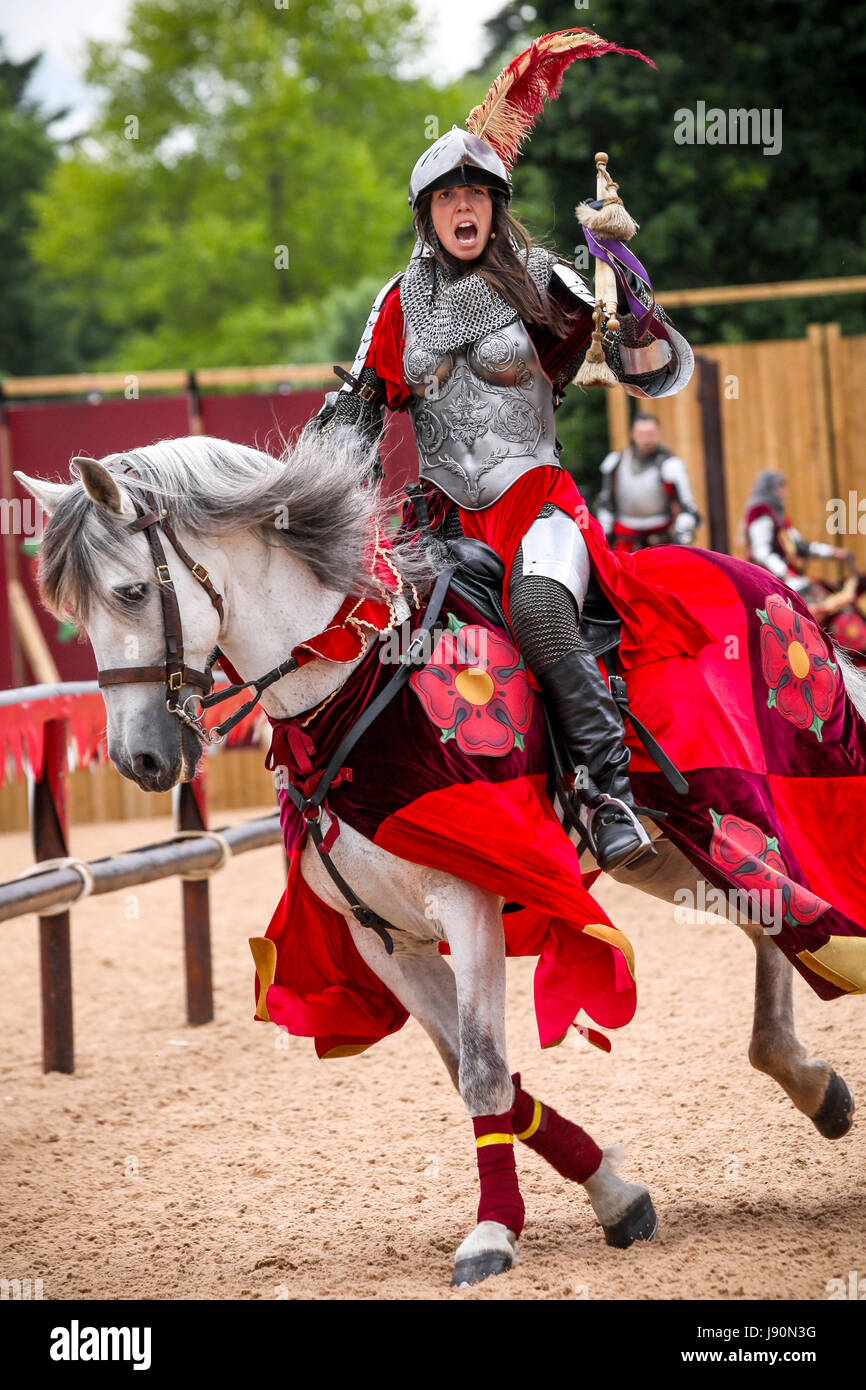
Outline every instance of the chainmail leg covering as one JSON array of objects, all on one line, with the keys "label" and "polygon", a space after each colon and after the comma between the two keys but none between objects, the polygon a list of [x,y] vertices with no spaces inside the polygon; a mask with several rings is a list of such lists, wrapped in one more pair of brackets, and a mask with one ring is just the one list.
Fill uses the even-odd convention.
[{"label": "chainmail leg covering", "polygon": [[[521,544],[516,552],[509,583],[509,598],[512,627],[525,661],[537,678],[541,679],[545,671],[565,654],[583,647],[578,629],[579,615],[573,595],[559,582],[545,575],[523,575],[523,550]],[[550,515],[556,510],[552,503],[545,502],[539,512],[539,519]]]},{"label": "chainmail leg covering", "polygon": [[511,621],[514,633],[526,663],[538,679],[563,656],[581,648],[576,604],[573,595],[558,581],[543,575],[523,575],[522,547],[519,547],[513,565],[509,588]]}]

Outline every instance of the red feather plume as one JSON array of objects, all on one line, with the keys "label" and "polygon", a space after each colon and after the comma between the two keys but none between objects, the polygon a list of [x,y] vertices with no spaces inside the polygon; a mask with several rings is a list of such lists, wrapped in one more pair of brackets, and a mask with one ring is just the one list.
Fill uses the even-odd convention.
[{"label": "red feather plume", "polygon": [[589,28],[559,31],[540,37],[506,66],[494,82],[484,101],[473,109],[466,121],[467,130],[490,144],[508,168],[513,167],[522,144],[542,112],[545,100],[555,99],[560,93],[564,71],[577,59],[601,56],[613,52],[636,57],[654,67],[652,60],[635,50],[622,48],[607,41]]}]

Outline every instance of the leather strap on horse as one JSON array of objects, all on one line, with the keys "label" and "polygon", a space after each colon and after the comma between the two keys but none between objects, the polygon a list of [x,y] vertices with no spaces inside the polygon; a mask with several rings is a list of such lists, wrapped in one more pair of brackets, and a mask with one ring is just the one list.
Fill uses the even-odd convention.
[{"label": "leather strap on horse", "polygon": [[[159,665],[103,669],[97,673],[100,688],[112,685],[137,683],[150,681],[164,683],[175,696],[185,684],[195,685],[204,693],[212,689],[213,681],[210,669],[204,672],[185,665],[181,615],[172,577],[158,529],[163,530],[182,562],[205,589],[222,622],[224,618],[223,599],[212,584],[207,570],[187,553],[167,519],[167,510],[158,508],[153,492],[143,487],[142,494],[145,504],[133,493],[129,494],[136,513],[136,520],[130,524],[130,531],[142,531],[148,544],[156,571],[162,608],[165,645],[165,664]],[[121,463],[116,469],[137,482],[141,481],[129,463]]]},{"label": "leather strap on horse", "polygon": [[364,734],[409,680],[413,670],[426,664],[425,639],[437,623],[455,568],[447,566],[438,576],[426,608],[399,669],[378,695],[366,708],[338,745],[325,767],[312,794],[307,796],[291,783],[284,784],[285,790],[305,820],[312,839],[320,853],[324,867],[345,899],[359,925],[373,929],[379,936],[388,954],[393,954],[392,926],[359,899],[334,864],[329,853],[330,846],[321,830],[321,819],[325,800],[352,750]]},{"label": "leather strap on horse", "polygon": [[[211,732],[217,738],[222,738],[257,705],[264,691],[277,681],[298,668],[299,663],[296,657],[291,656],[261,677],[247,682],[234,684],[202,697],[199,702],[202,708],[208,708],[246,689],[254,690],[254,695]],[[215,661],[221,654],[218,646],[211,655]]]},{"label": "leather strap on horse", "polygon": [[624,719],[628,718],[648,755],[654,761],[675,791],[681,795],[687,794],[689,788],[687,781],[647,728],[629,709],[626,682],[615,670],[613,651],[604,652],[604,661],[608,676],[611,693]]}]

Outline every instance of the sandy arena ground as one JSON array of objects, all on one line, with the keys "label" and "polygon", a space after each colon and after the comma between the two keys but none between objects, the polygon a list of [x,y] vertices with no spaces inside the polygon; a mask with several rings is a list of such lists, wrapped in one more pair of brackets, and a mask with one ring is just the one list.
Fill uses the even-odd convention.
[{"label": "sandy arena ground", "polygon": [[[608,881],[599,897],[635,945],[641,994],[638,1014],[606,1056],[576,1041],[544,1054],[539,1050],[531,1001],[532,961],[509,962],[509,1059],[531,1089],[607,1143],[623,1141],[630,1147],[626,1175],[648,1182],[662,1223],[654,1243],[622,1252],[607,1248],[586,1197],[525,1149],[517,1155],[527,1215],[519,1266],[471,1292],[449,1291],[453,1252],[473,1224],[477,1192],[471,1126],[431,1044],[416,1023],[357,1058],[319,1062],[310,1043],[253,1021],[252,964],[246,937],[263,933],[281,890],[282,866],[276,848],[242,856],[211,882],[216,1022],[194,1030],[185,1024],[178,880],[141,887],[137,909],[124,893],[97,898],[73,913],[76,1074],[42,1076],[36,918],[3,923],[0,1092],[0,1278],[42,1278],[44,1299],[504,1298],[519,1299],[827,1298],[827,1281],[866,1269],[866,1129],[861,1118],[847,1138],[830,1144],[747,1059],[753,980],[753,948],[734,928],[674,925],[672,910]],[[836,1066],[866,1106],[865,1001],[852,998],[825,1005],[795,981],[801,1037]],[[75,827],[71,850],[87,858],[168,835],[168,821]],[[31,862],[25,835],[0,836],[0,880]]]}]

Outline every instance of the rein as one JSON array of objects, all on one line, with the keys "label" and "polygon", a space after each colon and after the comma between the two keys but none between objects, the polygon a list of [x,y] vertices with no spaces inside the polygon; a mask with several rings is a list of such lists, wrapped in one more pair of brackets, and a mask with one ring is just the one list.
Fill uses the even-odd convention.
[{"label": "rein", "polygon": [[393,953],[392,925],[361,901],[333,863],[329,853],[335,837],[336,817],[326,836],[321,832],[321,820],[327,795],[343,768],[348,756],[359,740],[409,680],[413,671],[426,663],[431,646],[424,641],[437,623],[454,571],[453,564],[439,573],[425,610],[398,670],[351,727],[332,754],[311,794],[306,795],[289,781],[281,781],[282,788],[302,815],[314,844],[320,852],[325,869],[349,905],[351,912],[359,924],[376,931],[389,955]]},{"label": "rein", "polygon": [[[166,658],[163,665],[111,668],[98,672],[99,687],[154,681],[168,686],[167,709],[190,727],[204,744],[217,743],[257,705],[265,689],[302,664],[294,653],[262,677],[215,691],[212,669],[221,652],[217,644],[209,655],[203,672],[185,664],[181,614],[159,530],[163,531],[183,563],[205,589],[223,624],[225,615],[223,599],[214,586],[206,569],[188,554],[167,519],[167,509],[159,508],[152,492],[143,487],[144,505],[137,495],[130,494],[137,516],[129,529],[145,533],[157,574],[162,607]],[[428,659],[424,640],[436,624],[456,566],[451,565],[439,573],[424,613],[399,669],[343,738],[327,764],[312,794],[307,796],[289,782],[283,787],[301,813],[325,867],[359,924],[377,932],[388,954],[393,953],[392,926],[359,899],[330,858],[337,821],[324,836],[320,827],[325,800],[349,753],[364,733],[408,681],[413,670]],[[196,697],[204,710],[246,689],[254,690],[253,697],[213,730],[207,730],[199,716],[188,715],[185,705]],[[201,693],[179,704],[179,694],[184,684],[196,685]],[[137,482],[142,482],[127,463],[118,469]]]}]

